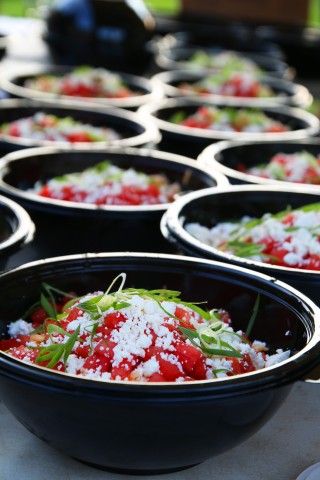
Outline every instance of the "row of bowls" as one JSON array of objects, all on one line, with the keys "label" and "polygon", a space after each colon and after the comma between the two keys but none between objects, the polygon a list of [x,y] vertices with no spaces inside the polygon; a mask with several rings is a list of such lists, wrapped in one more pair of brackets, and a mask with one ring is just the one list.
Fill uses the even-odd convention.
[{"label": "row of bowls", "polygon": [[[254,215],[281,209],[289,203],[295,206],[319,200],[319,194],[292,187],[246,186],[231,188],[225,175],[217,170],[224,151],[202,153],[208,159],[199,161],[152,149],[160,139],[156,124],[160,127],[162,138],[161,149],[167,144],[172,151],[185,151],[195,156],[209,144],[222,138],[208,132],[191,130],[166,121],[171,114],[182,108],[192,112],[203,102],[190,99],[172,99],[153,106],[144,106],[139,114],[109,108],[104,110],[36,104],[25,100],[7,100],[0,110],[0,123],[28,116],[39,110],[61,115],[68,115],[97,125],[105,123],[120,130],[126,138],[112,147],[75,145],[70,148],[47,148],[25,149],[36,144],[11,138],[0,143],[4,151],[22,149],[3,157],[0,164],[0,193],[6,196],[0,199],[1,225],[8,247],[2,252],[3,268],[22,263],[23,254],[29,259],[85,251],[140,250],[144,253],[85,254],[37,261],[0,275],[0,296],[6,301],[0,303],[0,332],[5,335],[7,323],[19,318],[36,299],[43,281],[65,290],[74,290],[81,294],[91,290],[101,290],[118,272],[127,271],[129,284],[149,288],[165,286],[181,291],[184,298],[198,300],[209,299],[210,306],[220,306],[230,311],[237,329],[244,328],[256,296],[260,293],[262,306],[253,330],[253,337],[266,340],[272,349],[283,348],[292,350],[292,356],[286,361],[263,370],[231,378],[181,384],[141,384],[133,382],[102,382],[84,379],[29,366],[0,353],[1,394],[5,404],[26,428],[53,446],[73,457],[92,465],[125,473],[159,473],[181,469],[196,464],[241,442],[255,431],[275,412],[287,395],[293,382],[304,377],[319,363],[320,345],[320,310],[307,297],[273,277],[281,277],[303,288],[316,299],[317,273],[272,269],[272,278],[257,271],[264,266],[252,264],[254,271],[242,268],[234,258],[222,257],[216,252],[208,252],[186,237],[184,226],[187,219],[219,220],[249,212]],[[133,167],[148,173],[161,172],[182,185],[184,193],[173,205],[134,207],[100,207],[40,198],[25,191],[37,181],[86,168],[107,158],[120,167]],[[267,137],[268,142],[259,146],[259,151],[279,140],[295,140],[318,133],[319,123],[312,115],[296,109],[269,107],[265,110],[275,118],[288,121],[295,130],[286,135],[274,134]],[[203,257],[227,260],[230,264],[167,254],[176,251]],[[11,255],[16,245],[28,245],[19,254]],[[149,144],[149,149],[127,148]],[[147,254],[148,250],[166,253]],[[248,136],[251,141],[264,139]],[[163,237],[159,227],[161,216]],[[217,162],[211,169],[214,157]],[[21,206],[29,212],[31,219]]]},{"label": "row of bowls", "polygon": [[[3,74],[0,83],[2,90],[14,97],[63,103],[83,104],[88,102],[105,107],[114,106],[123,108],[134,109],[146,104],[159,100],[165,95],[169,97],[180,97],[186,95],[190,95],[179,88],[179,84],[186,82],[193,83],[215,73],[200,67],[196,69],[174,69],[156,74],[150,79],[126,73],[118,73],[123,81],[136,95],[124,98],[89,98],[74,97],[36,90],[26,86],[26,82],[34,79],[41,75],[63,75],[73,71],[72,67],[46,66],[30,66],[18,71],[11,69]],[[269,76],[264,74],[259,81],[273,89],[276,95],[275,97],[246,98],[222,96],[224,101],[236,101],[237,105],[255,106],[260,107],[285,104],[305,108],[311,104],[312,97],[306,88],[289,80],[273,76],[271,71]],[[205,97],[219,100],[221,96],[212,94]]]}]

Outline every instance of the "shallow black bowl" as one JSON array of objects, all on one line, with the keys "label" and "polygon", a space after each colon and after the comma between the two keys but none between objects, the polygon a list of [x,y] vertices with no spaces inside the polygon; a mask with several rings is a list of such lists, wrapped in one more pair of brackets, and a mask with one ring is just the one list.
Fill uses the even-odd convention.
[{"label": "shallow black bowl", "polygon": [[33,238],[35,227],[28,214],[22,207],[15,202],[0,195],[0,271],[5,270],[13,255],[19,250],[24,248]]},{"label": "shallow black bowl", "polygon": [[5,136],[0,134],[0,144],[3,148],[7,147],[8,151],[29,147],[48,145],[62,147],[67,149],[88,148],[95,150],[102,150],[108,147],[127,147],[144,145],[157,143],[160,139],[158,131],[154,124],[142,116],[135,113],[113,107],[109,107],[104,109],[91,106],[88,108],[77,106],[56,106],[51,103],[39,102],[35,102],[28,100],[7,99],[0,101],[0,126],[4,123],[31,116],[40,111],[61,117],[65,117],[69,116],[79,121],[100,127],[108,127],[113,129],[120,134],[122,138],[108,142],[76,143],[44,141],[32,139],[20,138],[7,135]]},{"label": "shallow black bowl", "polygon": [[[95,466],[124,473],[157,473],[181,469],[201,462],[240,443],[262,426],[279,407],[289,390],[292,382],[302,377],[320,360],[320,313],[316,306],[298,292],[271,278],[251,271],[219,263],[189,258],[154,254],[116,253],[67,257],[33,263],[0,276],[0,295],[7,300],[0,304],[1,330],[5,332],[7,323],[20,317],[38,297],[41,282],[48,282],[64,290],[74,290],[80,294],[105,288],[118,273],[128,272],[127,286],[150,288],[165,287],[180,290],[185,299],[200,300],[209,299],[209,307],[224,307],[230,311],[236,327],[245,329],[257,295],[261,294],[261,304],[252,335],[268,342],[272,351],[278,348],[291,349],[293,356],[280,364],[252,373],[231,378],[188,382],[184,384],[143,384],[135,382],[105,382],[83,379],[24,364],[0,352],[0,376],[2,399],[6,406],[27,429],[46,442],[68,455]],[[267,455],[267,444],[261,454]]]},{"label": "shallow black bowl", "polygon": [[14,97],[23,98],[39,101],[53,102],[57,104],[86,106],[95,105],[102,107],[118,107],[130,109],[134,109],[151,101],[157,100],[163,96],[161,88],[148,79],[126,73],[114,72],[120,75],[123,81],[132,91],[136,92],[135,95],[125,98],[87,98],[70,96],[38,91],[25,86],[25,82],[36,78],[41,75],[50,75],[61,76],[74,70],[74,67],[52,66],[46,66],[28,67],[24,69],[19,69],[19,74],[17,71],[5,73],[0,80],[0,87]]},{"label": "shallow black bowl", "polygon": [[320,271],[304,270],[272,265],[234,256],[209,246],[195,238],[186,231],[185,225],[192,222],[196,222],[206,226],[211,227],[222,221],[235,221],[246,215],[253,217],[259,217],[266,213],[274,213],[284,210],[289,206],[297,208],[310,203],[320,202],[320,194],[282,187],[244,186],[238,186],[214,191],[210,189],[191,193],[180,199],[168,209],[161,222],[161,230],[165,237],[175,245],[178,250],[191,255],[228,262],[270,275],[288,283],[303,292],[320,305],[319,294]]},{"label": "shallow black bowl", "polygon": [[[169,121],[170,117],[174,114],[181,111],[189,115],[193,114],[200,106],[214,106],[221,107],[248,108],[244,105],[239,107],[237,102],[223,100],[209,101],[204,99],[193,97],[183,98],[162,100],[156,103],[144,106],[139,109],[140,113],[151,115],[155,121],[162,135],[162,139],[159,145],[161,149],[178,153],[182,153],[193,157],[198,155],[206,147],[212,143],[222,140],[266,141],[270,142],[279,141],[291,141],[301,139],[307,136],[316,134],[319,130],[319,120],[313,115],[305,111],[284,106],[276,107],[265,107],[260,109],[269,116],[284,123],[290,127],[291,131],[280,133],[249,133],[218,131],[206,129],[192,128],[176,124]],[[253,109],[249,105],[248,109]]]},{"label": "shallow black bowl", "polygon": [[[223,52],[225,49],[212,48],[182,47],[161,49],[155,59],[158,66],[159,67],[164,70],[189,69],[197,71],[201,67],[197,65],[191,65],[188,61],[197,51],[201,50],[209,54],[213,54]],[[236,48],[235,52],[255,62],[260,69],[267,75],[270,75],[282,78],[293,78],[293,72],[286,63],[278,59],[254,53],[240,51]],[[218,70],[213,68],[209,70]]]},{"label": "shallow black bowl", "polygon": [[[179,182],[185,192],[210,187],[227,185],[228,183],[224,176],[207,173],[192,160],[171,154],[149,150],[126,149],[116,150],[106,149],[102,152],[93,152],[89,150],[61,151],[52,148],[27,149],[13,153],[4,158],[0,167],[0,191],[17,201],[27,209],[37,226],[37,235],[34,243],[28,250],[31,259],[70,253],[81,253],[87,251],[106,251],[139,249],[149,251],[170,251],[171,245],[162,238],[159,226],[161,217],[169,204],[136,206],[99,206],[44,198],[26,191],[38,181],[45,181],[53,177],[67,173],[81,171],[106,159],[122,168],[132,168],[148,173],[165,173],[171,182]],[[21,260],[21,255],[13,259],[16,263]]]},{"label": "shallow black bowl", "polygon": [[250,184],[273,185],[285,186],[289,188],[293,186],[296,187],[300,186],[304,189],[311,189],[320,194],[320,185],[313,185],[299,184],[264,178],[238,170],[242,167],[246,169],[261,164],[268,163],[274,155],[281,153],[290,154],[303,151],[308,152],[316,156],[320,155],[320,139],[309,139],[292,142],[275,142],[271,143],[259,142],[250,143],[244,142],[222,142],[209,146],[199,155],[198,160],[206,169],[214,171],[219,171],[228,177],[231,184]]},{"label": "shallow black bowl", "polygon": [[[256,107],[264,107],[282,105],[289,105],[303,108],[307,108],[312,103],[312,97],[307,88],[301,85],[296,84],[289,81],[272,77],[262,77],[259,81],[264,85],[270,87],[276,95],[268,97],[257,97],[255,98],[245,97],[223,96],[215,94],[203,95],[202,97],[209,100],[222,99],[226,101],[232,101],[240,105]],[[212,74],[204,70],[191,71],[190,70],[179,70],[163,72],[156,74],[153,79],[165,93],[169,97],[193,96],[197,94],[179,88],[181,83],[187,83],[192,85],[204,79]]]}]

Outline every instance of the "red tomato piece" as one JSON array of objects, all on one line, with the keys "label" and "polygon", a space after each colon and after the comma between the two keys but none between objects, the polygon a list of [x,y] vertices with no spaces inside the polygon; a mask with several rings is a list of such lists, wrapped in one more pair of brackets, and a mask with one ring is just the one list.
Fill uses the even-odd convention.
[{"label": "red tomato piece", "polygon": [[32,313],[30,316],[32,323],[33,326],[36,327],[40,325],[45,321],[48,316],[45,310],[41,307],[37,307]]},{"label": "red tomato piece", "polygon": [[71,322],[75,320],[80,316],[83,314],[83,310],[77,307],[73,307],[69,312],[67,318],[64,320],[68,323]]},{"label": "red tomato piece", "polygon": [[164,377],[167,381],[173,381],[177,379],[178,378],[183,376],[183,374],[176,364],[174,364],[169,361],[164,359],[160,357],[160,358],[157,359],[159,363],[160,368],[160,372]]},{"label": "red tomato piece", "polygon": [[200,359],[199,359],[195,365],[193,371],[192,377],[197,380],[202,380],[206,379],[206,375],[207,369],[205,362],[205,358],[204,357]]},{"label": "red tomato piece", "polygon": [[110,370],[111,365],[110,361],[106,358],[102,356],[99,356],[95,354],[91,354],[85,361],[83,365],[83,368],[87,370],[91,370],[95,371],[99,368],[101,372],[109,372]]},{"label": "red tomato piece", "polygon": [[182,366],[185,373],[193,377],[193,371],[197,363],[204,358],[201,352],[195,347],[191,345],[188,345],[182,342],[176,344],[175,354]]},{"label": "red tomato piece", "polygon": [[114,366],[111,371],[111,378],[113,379],[117,379],[117,377],[121,379],[127,379],[132,371],[136,368],[137,360],[134,360],[130,361],[126,359],[123,359],[118,366]]},{"label": "red tomato piece", "polygon": [[67,135],[66,136],[67,140],[72,143],[81,142],[90,142],[92,141],[90,135],[86,132],[79,132],[77,133],[71,133]]},{"label": "red tomato piece", "polygon": [[23,346],[29,341],[29,336],[19,335],[20,336],[12,337],[14,338],[0,340],[0,350],[2,351],[6,351],[12,348]]},{"label": "red tomato piece", "polygon": [[126,319],[126,316],[120,312],[119,311],[115,311],[106,315],[104,318],[104,324],[107,328],[111,330],[116,329],[120,327],[122,323],[124,323]]},{"label": "red tomato piece", "polygon": [[148,379],[148,382],[165,382],[166,380],[164,376],[158,373],[156,373],[152,374]]}]

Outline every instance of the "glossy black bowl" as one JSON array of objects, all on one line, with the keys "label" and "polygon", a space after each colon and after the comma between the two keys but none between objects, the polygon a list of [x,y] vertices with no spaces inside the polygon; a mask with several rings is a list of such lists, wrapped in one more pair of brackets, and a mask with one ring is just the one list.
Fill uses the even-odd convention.
[{"label": "glossy black bowl", "polygon": [[206,169],[220,172],[227,176],[231,184],[252,184],[285,186],[289,188],[293,186],[296,188],[301,186],[304,189],[311,189],[320,194],[320,185],[300,184],[264,178],[241,171],[261,164],[265,164],[269,162],[273,156],[279,153],[290,154],[298,152],[305,151],[316,156],[320,155],[320,140],[315,138],[309,138],[304,140],[292,142],[274,142],[270,143],[260,142],[255,142],[251,143],[245,142],[222,142],[209,146],[199,155],[198,160]]},{"label": "glossy black bowl", "polygon": [[129,87],[136,94],[129,97],[123,98],[89,98],[61,95],[54,93],[38,91],[26,86],[25,82],[36,78],[41,75],[49,75],[60,76],[72,72],[75,67],[51,66],[47,66],[27,67],[14,72],[5,72],[0,80],[0,87],[14,97],[25,98],[38,101],[53,102],[56,104],[87,106],[94,105],[102,107],[118,107],[130,109],[134,109],[149,102],[160,99],[163,95],[161,88],[148,79],[126,73],[114,72],[121,77],[125,85]]},{"label": "glossy black bowl", "polygon": [[272,265],[228,254],[199,241],[186,231],[185,225],[192,222],[211,227],[220,222],[238,220],[244,216],[259,217],[266,213],[274,213],[284,210],[289,206],[297,208],[310,203],[320,202],[320,193],[315,193],[281,187],[246,186],[248,185],[213,190],[209,189],[189,194],[180,199],[168,209],[161,222],[161,229],[164,236],[175,245],[179,251],[194,256],[202,257],[231,263],[265,273],[286,282],[303,292],[320,305],[319,291],[320,271],[298,269]]},{"label": "glossy black bowl", "polygon": [[20,118],[25,118],[33,115],[38,112],[43,112],[61,117],[65,117],[69,116],[79,121],[100,127],[105,127],[113,129],[120,134],[121,138],[107,142],[95,142],[89,143],[85,142],[75,143],[45,141],[25,138],[21,138],[0,134],[0,142],[1,148],[7,148],[8,152],[28,147],[43,146],[49,145],[69,149],[89,148],[93,150],[102,150],[108,147],[126,147],[156,144],[160,139],[159,133],[154,123],[140,115],[135,113],[113,107],[104,108],[106,109],[91,106],[88,108],[77,106],[56,106],[51,103],[39,102],[34,102],[29,100],[7,99],[0,101],[0,126],[4,123],[11,122]]},{"label": "glossy black bowl", "polygon": [[22,207],[15,202],[0,195],[0,271],[5,270],[12,259],[13,255],[18,251],[25,248],[31,241],[33,239],[35,227],[28,214]]},{"label": "glossy black bowl", "polygon": [[[232,101],[240,105],[256,107],[264,107],[282,105],[289,105],[304,108],[310,107],[312,101],[312,97],[307,88],[301,85],[293,83],[289,81],[272,77],[262,77],[259,81],[264,85],[270,87],[276,95],[268,97],[247,97],[223,96],[215,94],[202,95],[203,98],[209,100],[222,99],[226,101]],[[179,70],[163,72],[156,74],[153,79],[159,87],[159,89],[162,89],[168,97],[176,97],[197,95],[196,93],[181,89],[180,85],[184,83],[193,84],[203,80],[207,77],[213,75],[205,70],[190,71],[190,70]]]},{"label": "glossy black bowl", "polygon": [[10,154],[2,160],[0,167],[0,191],[18,202],[25,207],[36,223],[37,233],[35,241],[28,251],[32,259],[71,253],[81,253],[87,251],[144,250],[149,251],[171,251],[171,245],[163,239],[159,226],[161,217],[169,204],[130,206],[101,206],[50,199],[30,193],[27,189],[32,188],[37,181],[45,181],[53,177],[73,172],[81,171],[104,160],[109,160],[114,164],[122,168],[132,168],[148,173],[164,173],[171,182],[180,182],[183,191],[189,191],[228,184],[224,176],[207,173],[192,160],[171,154],[149,150],[128,149],[116,150],[106,149],[102,152],[93,152],[89,150],[61,151],[51,148],[41,148],[24,150]]},{"label": "glossy black bowl", "polygon": [[[319,130],[319,120],[313,115],[305,111],[284,106],[276,107],[265,107],[260,109],[272,118],[280,121],[289,126],[292,130],[281,133],[248,133],[220,131],[187,127],[169,122],[170,117],[180,111],[190,115],[194,113],[201,106],[231,107],[238,108],[247,108],[245,105],[239,106],[236,102],[224,100],[209,101],[204,99],[193,97],[187,98],[183,98],[162,100],[156,103],[144,106],[139,109],[139,112],[152,116],[156,123],[162,135],[162,139],[158,148],[168,151],[185,154],[192,157],[198,156],[201,151],[212,143],[222,140],[266,141],[270,142],[281,141],[292,141],[301,139],[311,135],[315,135]],[[248,109],[253,109],[249,105]]]},{"label": "glossy black bowl", "polygon": [[[0,304],[1,331],[5,333],[7,324],[20,317],[38,297],[41,283],[47,282],[65,290],[73,290],[80,294],[105,288],[118,273],[127,272],[127,284],[132,287],[151,288],[164,287],[181,291],[184,298],[194,301],[208,299],[208,307],[225,307],[234,319],[235,327],[245,329],[257,295],[261,294],[261,304],[252,334],[256,338],[267,341],[272,352],[278,348],[291,349],[292,357],[281,363],[260,371],[229,378],[181,383],[144,384],[136,382],[96,381],[72,376],[25,364],[0,352],[0,377],[2,401],[27,429],[46,442],[70,456],[98,467],[123,473],[148,474],[174,471],[197,464],[242,442],[260,428],[278,409],[290,389],[290,384],[303,376],[320,360],[320,312],[314,304],[298,292],[272,278],[244,269],[210,261],[158,254],[116,253],[65,257],[32,263],[0,276],[0,295],[7,300]],[[266,444],[261,456],[269,451]]]},{"label": "glossy black bowl", "polygon": [[[213,48],[181,47],[161,49],[156,57],[155,61],[160,68],[164,70],[189,69],[197,71],[201,66],[189,64],[188,60],[193,56],[193,54],[200,50],[209,54],[213,54],[223,52],[225,49]],[[289,68],[287,64],[281,60],[264,55],[248,52],[244,52],[240,51],[236,48],[235,52],[255,62],[260,69],[267,75],[270,75],[282,78],[293,78],[294,74],[293,70]],[[213,68],[209,70],[218,70]]]}]

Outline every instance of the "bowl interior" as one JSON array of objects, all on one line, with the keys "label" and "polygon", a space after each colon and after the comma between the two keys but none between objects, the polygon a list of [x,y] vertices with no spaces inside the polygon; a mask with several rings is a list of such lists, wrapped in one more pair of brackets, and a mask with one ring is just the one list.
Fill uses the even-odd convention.
[{"label": "bowl interior", "polygon": [[[281,122],[287,126],[293,131],[303,129],[309,126],[305,120],[295,117],[290,114],[280,110],[256,109],[249,107],[232,107],[232,105],[222,104],[221,102],[221,106],[219,103],[218,108],[225,108],[246,109],[254,111],[259,110],[263,111],[267,116],[273,119]],[[158,109],[153,113],[156,117],[162,120],[170,122],[170,118],[176,113],[180,111],[184,113],[188,116],[194,114],[201,105],[200,103],[196,105],[192,104],[188,105],[182,104],[177,103],[176,105],[165,106]],[[171,124],[183,128],[184,132],[191,132],[195,129],[174,124]],[[204,131],[209,131],[215,132],[212,130],[204,129]],[[196,129],[197,133],[198,133],[200,129]],[[204,101],[203,103],[204,107],[206,104]]]},{"label": "bowl interior", "polygon": [[123,169],[133,168],[148,174],[165,174],[170,182],[178,182],[181,186],[183,191],[192,191],[212,186],[216,186],[216,182],[213,177],[203,171],[191,166],[176,162],[172,162],[146,154],[113,152],[101,152],[80,151],[76,152],[61,152],[46,154],[35,154],[31,155],[27,153],[25,157],[12,162],[0,173],[0,178],[5,184],[23,190],[31,189],[37,181],[44,182],[54,177],[69,173],[78,172],[93,166],[102,161],[107,160]]},{"label": "bowl interior", "polygon": [[[69,116],[78,121],[98,127],[104,127],[111,128],[118,132],[122,138],[127,138],[142,134],[145,130],[143,126],[138,121],[136,122],[127,118],[117,116],[106,112],[75,109],[52,107],[45,105],[41,105],[37,106],[21,106],[5,108],[6,107],[0,109],[0,124],[14,121],[18,119],[25,118],[33,115],[38,112],[43,112],[47,114],[52,114],[63,118]],[[19,138],[13,137],[15,140],[19,141]]]},{"label": "bowl interior", "polygon": [[[181,84],[186,83],[192,85],[198,84],[200,81],[204,80],[210,76],[210,74],[200,73],[186,72],[183,74],[178,71],[168,73],[166,77],[161,79],[165,83],[176,88],[181,89]],[[273,91],[275,95],[279,95],[289,97],[294,95],[294,88],[292,84],[279,81],[275,81],[267,77],[263,78],[263,76],[259,81],[261,84],[269,86]],[[256,97],[257,99],[263,101],[263,97]],[[246,97],[248,98],[253,99],[250,97]]]},{"label": "bowl interior", "polygon": [[241,170],[245,169],[262,164],[268,163],[275,154],[282,153],[289,154],[306,151],[316,156],[320,154],[320,144],[304,142],[295,143],[273,142],[274,143],[269,143],[238,145],[231,146],[220,152],[215,157],[218,162],[225,166],[234,170]]},{"label": "bowl interior", "polygon": [[287,292],[270,281],[262,281],[249,272],[243,273],[222,264],[211,265],[201,262],[188,261],[182,257],[160,258],[154,255],[147,258],[126,255],[120,257],[116,255],[92,258],[84,256],[76,258],[66,257],[57,261],[42,263],[22,269],[14,271],[0,278],[0,294],[6,301],[0,303],[0,333],[6,336],[6,325],[10,322],[22,317],[27,310],[39,297],[41,283],[46,282],[65,291],[74,291],[80,295],[90,291],[105,290],[115,276],[122,272],[127,272],[127,287],[154,289],[164,288],[181,290],[183,299],[195,302],[208,301],[208,308],[223,308],[230,312],[234,327],[245,331],[258,293],[261,297],[261,301],[251,338],[266,341],[272,353],[278,348],[290,349],[294,353],[302,349],[308,342],[314,330],[313,317],[294,294]]},{"label": "bowl interior", "polygon": [[[275,58],[271,58],[258,54],[246,51],[238,51],[237,49],[233,49],[236,53],[246,58],[251,60],[257,64],[263,71],[268,72],[273,72],[279,74],[284,74],[286,69],[286,64],[279,60]],[[188,62],[197,51],[202,50],[208,54],[212,54],[212,55],[220,53],[224,51],[224,48],[205,48],[207,49],[192,47],[188,48],[178,47],[167,51],[163,54],[171,61],[185,64],[185,62]]]},{"label": "bowl interior", "polygon": [[[43,75],[53,75],[56,77],[62,77],[64,74],[73,72],[69,69],[65,69],[64,71],[58,70],[53,70],[43,71],[42,73],[32,74],[19,75],[12,78],[11,81],[14,85],[26,88],[30,91],[37,92],[37,90],[35,90],[25,84],[29,80],[34,80],[38,78]],[[134,80],[126,75],[122,75],[123,80],[126,86],[133,90],[136,95],[141,95],[149,93],[149,91],[142,83],[144,82],[139,82],[138,79]],[[50,92],[45,92],[50,96],[52,95],[57,96],[57,94]],[[63,97],[74,98],[73,96],[63,95]],[[89,101],[91,98],[84,98],[84,99]]]},{"label": "bowl interior", "polygon": [[219,192],[191,200],[184,206],[179,213],[179,220],[185,225],[191,222],[197,222],[210,228],[220,222],[229,221],[238,221],[242,216],[259,217],[266,213],[276,213],[286,209],[287,207],[298,208],[309,203],[320,202],[320,195],[309,193],[297,193],[288,191],[272,190],[274,191],[249,190],[239,189],[238,191],[226,192]]}]

